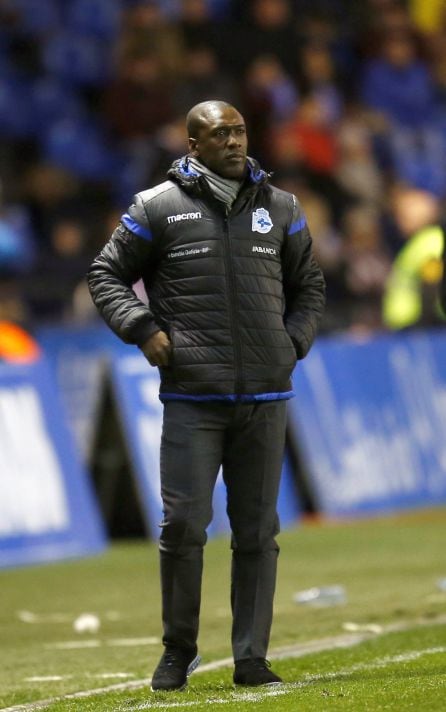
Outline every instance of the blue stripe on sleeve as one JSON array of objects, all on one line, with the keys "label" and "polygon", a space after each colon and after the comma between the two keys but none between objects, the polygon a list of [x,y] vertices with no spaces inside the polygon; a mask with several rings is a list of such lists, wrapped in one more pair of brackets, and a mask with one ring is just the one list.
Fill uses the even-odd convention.
[{"label": "blue stripe on sleeve", "polygon": [[127,229],[139,236],[147,240],[152,240],[152,234],[149,228],[141,225],[137,222],[126,212],[121,218],[122,223],[124,224]]},{"label": "blue stripe on sleeve", "polygon": [[288,235],[292,235],[299,231],[303,229],[307,223],[305,217],[302,217],[301,219],[291,224],[288,233]]}]

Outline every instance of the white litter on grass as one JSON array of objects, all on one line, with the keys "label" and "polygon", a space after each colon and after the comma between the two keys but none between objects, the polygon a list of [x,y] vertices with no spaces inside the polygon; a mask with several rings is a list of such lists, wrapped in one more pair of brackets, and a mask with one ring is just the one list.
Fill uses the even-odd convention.
[{"label": "white litter on grass", "polygon": [[437,588],[441,591],[446,593],[446,577],[444,577],[437,580]]},{"label": "white litter on grass", "polygon": [[101,625],[100,619],[96,614],[88,613],[82,613],[75,619],[73,623],[73,627],[74,631],[80,634],[87,633],[97,633]]},{"label": "white litter on grass", "polygon": [[345,622],[341,625],[343,629],[349,632],[357,632],[361,631],[373,633],[378,635],[383,632],[383,628],[381,625],[372,623],[360,624],[352,622]]}]

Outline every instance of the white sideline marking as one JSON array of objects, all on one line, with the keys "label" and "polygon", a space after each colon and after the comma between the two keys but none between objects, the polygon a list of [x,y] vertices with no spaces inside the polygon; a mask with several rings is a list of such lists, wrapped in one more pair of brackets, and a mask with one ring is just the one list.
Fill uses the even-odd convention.
[{"label": "white sideline marking", "polygon": [[[420,627],[435,625],[442,625],[446,623],[446,616],[441,616],[434,620],[419,619],[409,622],[400,622],[383,626],[382,634],[375,634],[368,632],[346,634],[295,645],[289,645],[274,649],[269,654],[269,659],[299,658],[310,654],[332,649],[352,647],[372,638],[380,636],[386,633],[408,630]],[[145,703],[145,707],[127,707],[128,710],[175,707],[182,706],[201,706],[210,702],[214,704],[225,704],[230,701],[241,700],[241,695],[252,695],[252,701],[260,701],[260,694],[267,696],[288,694],[293,689],[304,687],[319,679],[332,679],[346,676],[359,669],[371,669],[384,666],[392,662],[403,662],[415,659],[422,655],[442,652],[446,652],[446,647],[428,649],[421,651],[413,651],[409,653],[382,659],[368,665],[361,663],[335,673],[330,673],[308,676],[302,682],[284,684],[277,688],[261,693],[241,693],[236,697],[211,699],[207,702],[154,703]],[[64,700],[81,699],[112,692],[129,691],[149,687],[151,679],[145,678],[67,694],[31,703],[27,703],[1,709],[1,712],[32,712],[45,709],[51,705]],[[219,669],[232,664],[232,658],[225,658],[200,666],[194,674],[202,673]],[[242,697],[244,701],[249,701],[246,697]]]},{"label": "white sideline marking", "polygon": [[36,676],[24,678],[25,683],[26,682],[45,682],[60,681],[66,679],[72,678],[74,676],[70,675],[63,676],[57,675],[53,675],[51,676]]},{"label": "white sideline marking", "polygon": [[104,679],[114,679],[119,678],[126,679],[131,678],[136,676],[132,673],[119,672],[115,673],[109,673],[93,674],[89,674],[89,677]]},{"label": "white sideline marking", "polygon": [[[77,614],[61,613],[56,612],[52,613],[39,613],[39,614],[26,610],[20,610],[15,612],[19,620],[24,623],[31,624],[52,624],[73,623],[77,616]],[[117,611],[107,611],[103,614],[103,618],[112,622],[118,621],[122,619],[121,613]]]},{"label": "white sideline marking", "polygon": [[55,643],[45,644],[43,648],[48,649],[69,650],[74,649],[97,648],[101,646],[102,642],[96,639],[90,639],[92,640],[78,641],[68,641]]},{"label": "white sideline marking", "polygon": [[64,613],[58,613],[36,614],[30,611],[24,610],[16,611],[17,618],[22,622],[30,624],[51,623],[63,623],[72,622],[74,616]]},{"label": "white sideline marking", "polygon": [[161,643],[160,637],[151,637],[133,638],[111,639],[107,641],[103,641],[96,639],[83,640],[65,641],[53,643],[44,644],[45,649],[71,650],[89,648],[95,648],[103,646],[114,647],[132,647],[153,645]]},{"label": "white sideline marking", "polygon": [[221,698],[210,697],[204,700],[187,702],[147,702],[136,705],[125,707],[125,712],[137,712],[144,710],[194,706],[196,708],[217,704],[223,705],[235,702],[258,703],[268,698],[289,695],[296,689],[301,689],[309,686],[314,682],[322,680],[333,680],[346,677],[358,671],[368,671],[385,667],[389,665],[412,661],[418,659],[422,656],[446,652],[446,646],[411,651],[407,653],[383,658],[370,663],[359,663],[347,668],[342,669],[336,672],[306,675],[304,681],[293,683],[288,683],[269,689],[262,688],[262,691],[241,693],[233,692],[227,697]]},{"label": "white sideline marking", "polygon": [[162,643],[159,637],[150,636],[152,637],[138,638],[132,638],[112,639],[104,643],[108,646],[129,647],[145,645],[156,645]]}]

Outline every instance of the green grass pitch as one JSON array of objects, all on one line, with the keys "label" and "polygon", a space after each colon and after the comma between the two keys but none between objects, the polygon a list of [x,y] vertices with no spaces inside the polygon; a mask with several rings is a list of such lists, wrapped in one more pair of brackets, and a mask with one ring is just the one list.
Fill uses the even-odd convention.
[{"label": "green grass pitch", "polygon": [[[428,712],[446,710],[446,593],[437,584],[446,574],[446,509],[341,523],[306,524],[282,533],[275,618],[270,647],[274,668],[286,681],[278,687],[237,689],[232,685],[232,667],[223,661],[230,657],[229,548],[227,539],[211,540],[206,547],[200,641],[202,664],[183,693],[151,693],[147,681],[161,653],[159,588],[156,544],[144,542],[115,544],[102,556],[67,563],[2,571],[0,577],[0,709],[19,707],[64,712],[70,710],[99,712],[152,710],[224,710],[230,712],[249,710],[378,712],[382,710]],[[322,609],[294,603],[293,594],[299,590],[327,584],[345,585],[347,603]],[[93,613],[101,620],[99,631],[77,633],[72,624],[81,613]],[[69,697],[83,691],[85,696]]]}]

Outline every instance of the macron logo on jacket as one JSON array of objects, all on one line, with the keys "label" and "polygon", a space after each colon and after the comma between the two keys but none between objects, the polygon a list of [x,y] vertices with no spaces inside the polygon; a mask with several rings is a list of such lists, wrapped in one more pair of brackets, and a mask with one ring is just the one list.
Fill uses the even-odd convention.
[{"label": "macron logo on jacket", "polygon": [[201,219],[202,215],[200,211],[196,212],[191,212],[168,216],[167,219],[168,224],[174,223],[178,221],[186,220],[190,220]]}]

